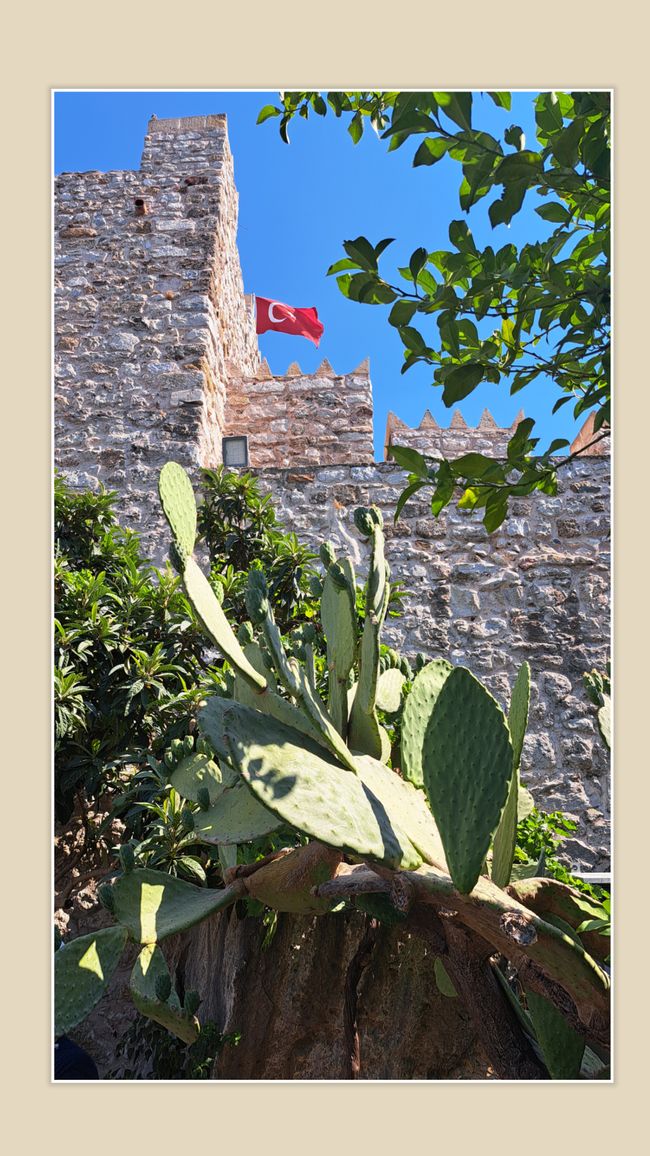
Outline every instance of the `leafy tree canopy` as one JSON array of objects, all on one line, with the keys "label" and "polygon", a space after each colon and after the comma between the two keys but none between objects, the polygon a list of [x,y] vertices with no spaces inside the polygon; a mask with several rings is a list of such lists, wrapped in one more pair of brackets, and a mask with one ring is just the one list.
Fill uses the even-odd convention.
[{"label": "leafy tree canopy", "polygon": [[[364,235],[342,243],[346,255],[329,266],[343,295],[361,304],[389,307],[388,319],[404,345],[403,373],[422,362],[433,366],[433,385],[441,389],[443,403],[450,408],[473,392],[481,383],[507,381],[512,395],[543,376],[560,392],[552,412],[572,403],[574,416],[593,413],[593,443],[608,436],[610,421],[610,97],[608,92],[542,92],[535,98],[536,142],[529,148],[520,125],[508,126],[501,141],[473,124],[473,93],[457,92],[285,92],[277,105],[266,105],[258,115],[258,124],[278,116],[281,139],[289,143],[288,126],[294,117],[333,114],[346,120],[349,134],[356,144],[369,124],[392,152],[414,136],[420,140],[412,162],[415,167],[437,165],[446,155],[460,164],[459,206],[466,216],[481,199],[488,197],[491,226],[510,223],[530,193],[537,194],[536,214],[554,227],[545,241],[479,249],[465,218],[449,223],[450,250],[415,249],[407,265],[392,275],[384,273],[385,253],[393,238],[371,242]],[[478,453],[431,464],[416,450],[394,447],[391,456],[410,473],[396,516],[410,497],[424,486],[433,487],[432,511],[436,517],[455,496],[464,509],[482,509],[485,526],[491,532],[506,518],[509,497],[539,490],[552,495],[557,490],[557,471],[576,455],[558,456],[570,443],[557,438],[541,453],[531,418],[519,423],[502,462]],[[500,108],[511,108],[510,92],[488,93]]]}]

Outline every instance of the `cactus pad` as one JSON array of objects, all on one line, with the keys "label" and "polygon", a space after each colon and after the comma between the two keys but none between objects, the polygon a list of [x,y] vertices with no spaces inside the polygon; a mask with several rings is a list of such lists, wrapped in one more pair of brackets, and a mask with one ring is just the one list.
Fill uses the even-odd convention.
[{"label": "cactus pad", "polygon": [[[192,1044],[198,1038],[200,1027],[198,1020],[188,1011],[182,1009],[178,996],[171,983],[171,977],[162,952],[156,944],[147,944],[140,953],[134,965],[130,980],[130,992],[135,1006],[141,1014],[160,1024],[187,1044]],[[158,994],[169,987],[169,995],[163,1000]]]},{"label": "cactus pad", "polygon": [[131,938],[140,943],[153,943],[178,932],[185,930],[231,902],[231,897],[226,892],[201,888],[165,873],[149,869],[135,870],[115,880],[113,887],[115,919],[126,928]]},{"label": "cactus pad", "polygon": [[406,698],[402,718],[401,742],[402,770],[405,777],[417,787],[422,787],[424,783],[422,767],[422,752],[427,725],[438,697],[453,666],[444,659],[436,659],[421,667],[414,681],[410,694]]},{"label": "cactus pad", "polygon": [[55,1036],[59,1037],[70,1031],[86,1017],[104,994],[121,957],[127,938],[126,928],[113,926],[78,938],[66,944],[57,951],[55,957]]},{"label": "cactus pad", "polygon": [[193,553],[196,538],[197,520],[197,510],[191,482],[186,472],[179,464],[170,461],[161,469],[158,486],[161,504],[172,533],[178,554],[184,563]]},{"label": "cactus pad", "polygon": [[333,668],[339,681],[346,680],[355,660],[357,640],[357,621],[353,589],[346,583],[344,587],[336,584],[331,574],[327,573],[324,580],[321,604],[321,621],[327,642],[327,659],[329,669]]},{"label": "cactus pad", "polygon": [[439,694],[425,732],[422,761],[425,788],[443,843],[451,877],[460,893],[469,893],[476,884],[507,797],[512,774],[513,752],[505,717],[497,703],[485,688],[466,668],[458,667],[449,673]]},{"label": "cactus pad", "polygon": [[389,713],[394,713],[398,711],[401,703],[401,694],[405,679],[404,675],[398,668],[390,668],[382,673],[378,679],[376,698],[376,706],[380,709]]},{"label": "cactus pad", "polygon": [[210,805],[215,801],[224,789],[222,772],[217,764],[205,754],[195,753],[182,759],[170,777],[171,786],[184,798],[194,802],[199,802],[198,793],[202,788],[207,789]]},{"label": "cactus pad", "polygon": [[544,1060],[552,1079],[561,1080],[574,1080],[579,1077],[586,1040],[569,1025],[559,1010],[542,995],[526,990],[526,999],[530,1016]]},{"label": "cactus pad", "polygon": [[225,789],[214,804],[206,810],[195,814],[195,823],[194,834],[202,842],[219,846],[247,843],[260,838],[273,832],[281,825],[276,814],[268,810],[251,792],[242,780],[238,779],[235,783]]},{"label": "cactus pad", "polygon": [[[234,703],[224,714],[224,733],[235,763],[244,779],[261,803],[298,830],[330,846],[385,862],[388,866],[414,869],[422,860],[404,831],[401,814],[388,813],[386,802],[377,789],[377,776],[365,783],[367,758],[358,758],[359,775],[352,775],[325,750],[291,729]],[[377,774],[389,776],[394,774],[376,763]]]},{"label": "cactus pad", "polygon": [[266,687],[266,681],[254,668],[245,655],[207,579],[194,559],[190,557],[186,562],[182,576],[187,595],[204,629],[221,653],[230,663],[238,674],[242,676],[252,686],[262,690]]},{"label": "cactus pad", "polygon": [[492,878],[498,887],[505,887],[510,879],[515,851],[517,825],[520,820],[520,784],[519,767],[528,718],[530,694],[530,668],[528,663],[524,662],[519,671],[513,689],[508,717],[508,722],[513,750],[513,765],[511,782],[506,804],[494,838],[492,865]]}]

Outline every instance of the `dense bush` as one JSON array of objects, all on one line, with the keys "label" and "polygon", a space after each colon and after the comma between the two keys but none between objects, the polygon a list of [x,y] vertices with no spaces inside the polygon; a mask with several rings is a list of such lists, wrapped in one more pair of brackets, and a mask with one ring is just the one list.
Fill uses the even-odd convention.
[{"label": "dense bush", "polygon": [[115,495],[105,492],[73,491],[61,476],[55,478],[55,549],[54,572],[55,618],[55,773],[57,817],[65,820],[72,810],[75,790],[82,787],[91,798],[112,784],[125,761],[137,759],[184,728],[192,704],[197,700],[204,677],[205,639],[198,629],[178,578],[170,570],[158,571],[144,558],[137,535],[119,526],[114,511]]},{"label": "dense bush", "polygon": [[[142,764],[161,753],[172,738],[185,735],[194,707],[223,665],[219,657],[216,670],[209,665],[212,656],[177,576],[168,569],[158,570],[145,557],[137,534],[119,526],[115,511],[116,495],[103,491],[75,491],[58,473],[55,479],[55,551],[54,574],[55,612],[55,785],[57,817],[64,822],[72,812],[75,794],[81,787],[90,800],[109,788],[124,789],[119,775],[127,763]],[[260,495],[257,480],[249,474],[230,474],[222,468],[205,472],[205,501],[200,511],[200,527],[210,554],[211,578],[232,621],[241,622],[248,618],[243,596],[248,569],[261,563],[269,577],[271,599],[282,630],[295,629],[315,616],[317,602],[310,590],[314,555],[279,524],[269,497]]]},{"label": "dense bush", "polygon": [[235,473],[219,468],[203,471],[203,503],[199,510],[199,532],[209,552],[212,582],[223,595],[223,606],[230,620],[241,622],[248,618],[244,598],[248,571],[255,566],[264,570],[277,623],[283,632],[315,614],[314,600],[310,588],[310,581],[316,574],[313,564],[316,555],[299,542],[295,534],[286,532],[279,523],[270,496],[260,494],[258,480],[249,473]]}]

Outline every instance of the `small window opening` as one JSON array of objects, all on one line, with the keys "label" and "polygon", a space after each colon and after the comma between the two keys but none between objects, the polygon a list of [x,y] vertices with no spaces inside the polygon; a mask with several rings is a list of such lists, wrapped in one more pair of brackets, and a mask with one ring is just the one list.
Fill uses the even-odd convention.
[{"label": "small window opening", "polygon": [[222,450],[223,464],[230,468],[245,467],[249,465],[248,442],[248,436],[231,436],[222,438]]}]

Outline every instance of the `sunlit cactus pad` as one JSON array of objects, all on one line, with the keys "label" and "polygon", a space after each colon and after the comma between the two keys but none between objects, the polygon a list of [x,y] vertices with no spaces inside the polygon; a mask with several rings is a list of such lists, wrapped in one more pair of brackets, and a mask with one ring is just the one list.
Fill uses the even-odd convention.
[{"label": "sunlit cactus pad", "polygon": [[422,754],[426,728],[438,697],[453,667],[447,660],[437,658],[425,665],[416,676],[411,691],[406,700],[402,717],[401,744],[402,774],[417,787],[422,787],[424,783],[422,764]]},{"label": "sunlit cactus pad", "polygon": [[177,551],[184,562],[192,553],[195,544],[197,525],[197,510],[191,482],[186,472],[177,462],[167,462],[159,474],[159,492],[162,508],[171,529]]},{"label": "sunlit cactus pad", "polygon": [[65,1035],[84,1019],[103,996],[121,957],[127,938],[126,927],[113,926],[76,939],[60,948],[55,954],[55,1037]]},{"label": "sunlit cactus pad", "polygon": [[201,888],[168,874],[150,869],[128,871],[113,883],[114,916],[128,931],[131,938],[140,943],[153,943],[191,927],[223,906],[223,891]]}]

